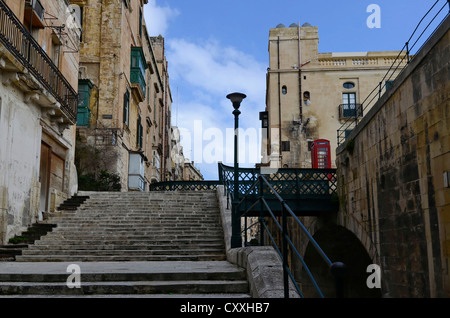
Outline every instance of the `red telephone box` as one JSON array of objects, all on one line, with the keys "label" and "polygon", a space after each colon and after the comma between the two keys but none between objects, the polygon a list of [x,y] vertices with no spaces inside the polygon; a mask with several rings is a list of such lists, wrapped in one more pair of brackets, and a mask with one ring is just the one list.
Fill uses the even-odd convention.
[{"label": "red telephone box", "polygon": [[318,139],[313,142],[311,147],[312,167],[314,169],[327,169],[331,168],[331,160],[330,145],[330,141],[323,139]]}]

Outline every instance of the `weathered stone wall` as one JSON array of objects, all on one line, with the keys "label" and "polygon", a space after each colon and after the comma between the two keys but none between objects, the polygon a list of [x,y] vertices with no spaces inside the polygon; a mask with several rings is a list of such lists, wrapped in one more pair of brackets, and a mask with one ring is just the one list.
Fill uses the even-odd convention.
[{"label": "weathered stone wall", "polygon": [[[51,212],[66,198],[76,191],[77,181],[74,160],[75,128],[71,125],[66,125],[68,117],[55,108],[56,100],[37,78],[10,53],[6,47],[0,44],[0,197],[0,243],[5,243],[11,237],[21,232],[34,222],[44,219],[46,212]],[[78,37],[79,29],[75,23],[69,26],[67,2],[62,0],[55,1],[43,0],[41,2],[47,13],[56,18],[46,21],[46,27],[36,25],[32,31],[32,35],[76,92],[77,89],[78,57]],[[18,19],[25,24],[25,0],[20,1],[6,1]],[[43,183],[42,168],[43,161],[47,166],[48,183]],[[47,145],[49,150],[45,158],[41,157],[43,144]],[[67,52],[69,46],[73,52]]]},{"label": "weathered stone wall", "polygon": [[373,262],[382,267],[382,292],[385,296],[398,297],[450,297],[449,267],[450,253],[450,187],[444,185],[444,173],[450,171],[450,82],[449,63],[450,59],[449,32],[450,18],[444,23],[415,57],[405,70],[396,80],[393,86],[374,106],[348,138],[346,142],[337,149],[338,180],[341,205],[337,223],[351,230],[366,246],[367,252],[370,245],[376,247],[375,255],[371,254]]}]

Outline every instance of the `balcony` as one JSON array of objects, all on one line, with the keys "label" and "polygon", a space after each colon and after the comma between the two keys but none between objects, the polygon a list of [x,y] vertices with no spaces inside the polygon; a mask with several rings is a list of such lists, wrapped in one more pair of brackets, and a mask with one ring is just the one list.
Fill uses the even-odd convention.
[{"label": "balcony", "polygon": [[130,80],[133,89],[137,90],[139,101],[144,101],[145,97],[146,89],[145,74],[147,67],[147,65],[142,47],[131,47],[131,59],[130,76]]},{"label": "balcony", "polygon": [[132,68],[130,72],[130,79],[132,86],[133,89],[137,89],[138,91],[139,101],[144,101],[145,97],[146,88],[146,84],[145,79],[140,69],[138,68]]},{"label": "balcony", "polygon": [[358,118],[363,116],[363,109],[361,104],[342,104],[340,105],[339,106],[339,118],[342,119],[354,118]]},{"label": "balcony", "polygon": [[[75,124],[77,119],[77,110],[78,98],[77,94],[70,84],[50,58],[6,4],[3,0],[0,0],[0,43],[15,59],[19,63],[27,70],[42,87],[45,90],[44,95],[49,95],[54,102],[49,106],[51,114],[55,114],[58,118],[57,122],[64,124]],[[16,78],[22,76],[20,71],[16,71]],[[39,2],[33,2],[34,5]],[[57,116],[62,115],[62,118]]]},{"label": "balcony", "polygon": [[26,0],[25,5],[25,9],[24,20],[27,25],[31,25],[36,28],[44,28],[44,15],[45,9],[42,4],[40,0]]}]

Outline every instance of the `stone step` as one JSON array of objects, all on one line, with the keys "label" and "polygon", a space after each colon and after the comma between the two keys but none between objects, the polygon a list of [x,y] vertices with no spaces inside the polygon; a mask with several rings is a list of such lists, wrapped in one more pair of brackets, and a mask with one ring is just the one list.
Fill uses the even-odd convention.
[{"label": "stone step", "polygon": [[126,224],[123,225],[119,224],[114,224],[106,226],[92,224],[90,225],[80,225],[77,227],[72,227],[68,226],[59,228],[46,235],[58,235],[65,232],[78,232],[83,233],[92,232],[116,234],[123,232],[124,233],[132,233],[136,234],[137,232],[158,233],[181,233],[185,234],[192,233],[197,233],[200,231],[211,234],[219,232],[221,228],[215,225],[209,226],[198,224],[189,225],[181,226],[175,226],[171,228],[167,227],[159,226],[150,226],[132,227],[132,225]]},{"label": "stone step", "polygon": [[0,298],[28,298],[26,299],[35,298],[53,298],[62,299],[66,298],[75,299],[84,299],[88,298],[99,299],[105,298],[112,299],[117,299],[121,298],[126,299],[134,299],[139,298],[144,299],[175,299],[179,298],[188,299],[249,299],[252,297],[248,294],[234,293],[210,293],[200,294],[196,293],[182,294],[173,294],[173,292],[163,294],[106,294],[74,295],[56,295],[52,294],[44,295],[40,294],[30,295],[0,295]]},{"label": "stone step", "polygon": [[168,255],[216,255],[224,252],[224,250],[219,248],[219,249],[181,249],[133,249],[132,250],[126,249],[79,249],[71,248],[69,249],[50,249],[40,250],[26,249],[22,251],[22,256],[43,255],[49,255],[56,256],[69,255],[73,256],[82,255],[93,255],[102,256],[115,255],[138,256]]},{"label": "stone step", "polygon": [[[2,273],[0,263],[0,293],[8,297],[15,295],[59,297],[125,297],[154,297],[160,295],[180,297],[192,295],[238,295],[243,298],[248,297],[248,284],[244,269],[233,267],[232,271],[228,268],[231,264],[226,261],[225,245],[215,191],[194,193],[88,193],[89,197],[75,211],[71,204],[65,204],[59,213],[52,214],[47,222],[57,225],[53,230],[22,251],[22,255],[16,255],[16,263],[25,265],[30,264],[43,265],[35,267],[32,273]],[[68,273],[49,272],[49,264],[67,264],[82,264],[81,288],[69,289],[66,284]],[[100,267],[118,264],[114,271],[84,272],[83,264],[101,264]],[[151,264],[149,269],[131,273],[127,272],[133,264]],[[228,264],[226,270],[216,269],[216,264]],[[46,270],[47,274],[40,274],[40,269]],[[164,269],[170,263],[169,270]]]},{"label": "stone step", "polygon": [[66,283],[42,283],[20,282],[0,283],[0,294],[21,294],[25,293],[50,295],[54,294],[67,295],[118,294],[140,294],[163,293],[191,294],[193,290],[198,293],[245,293],[248,289],[248,283],[245,281],[231,281],[213,280],[203,281],[187,280],[185,281],[143,281],[135,282],[131,281],[117,282],[83,282],[80,288],[69,289]]},{"label": "stone step", "polygon": [[[231,280],[233,281],[246,280],[246,274],[243,269],[237,268],[230,270],[223,269],[198,271],[190,271],[189,268],[180,269],[175,272],[171,271],[164,271],[164,264],[159,271],[146,271],[144,268],[138,272],[101,272],[95,273],[91,272],[83,273],[83,264],[81,264],[81,281],[103,281],[107,282],[122,281],[171,281],[184,280],[188,277],[192,280]],[[32,282],[36,283],[43,282],[66,282],[70,273],[32,273],[0,273],[0,281],[5,283],[8,282]]]},{"label": "stone step", "polygon": [[180,246],[184,248],[188,246],[194,245],[211,244],[224,244],[224,240],[218,237],[215,239],[211,239],[206,241],[202,239],[193,239],[189,238],[181,239],[163,238],[159,237],[149,242],[141,240],[132,240],[130,239],[126,241],[112,237],[107,237],[103,238],[98,238],[90,240],[86,239],[80,240],[78,238],[73,240],[67,239],[63,241],[57,240],[44,240],[36,241],[34,245],[29,245],[28,248],[32,248],[34,247],[39,248],[39,246],[53,245],[62,246],[63,244],[72,245],[80,244],[82,243],[88,245],[115,245],[119,246],[126,245],[130,246],[149,245],[162,245],[169,244],[172,246],[176,247]]},{"label": "stone step", "polygon": [[[71,232],[52,232],[41,238],[41,240],[56,239],[64,240],[65,239],[71,240],[80,239],[94,240],[113,234],[111,233],[104,233],[104,235],[100,232],[91,231],[91,232],[85,232],[82,238],[78,234]],[[175,233],[170,233],[169,239],[173,240],[180,239],[202,239],[208,241],[211,239],[216,239],[220,237],[223,237],[222,233],[200,233],[186,234],[177,232]],[[152,240],[160,238],[166,232],[158,233],[151,233],[143,235],[135,234],[129,231],[122,233],[115,233],[114,236],[123,240],[126,236],[132,240]]]},{"label": "stone step", "polygon": [[91,255],[79,255],[75,256],[71,255],[20,255],[16,256],[16,261],[21,262],[118,262],[116,261],[125,262],[129,262],[136,261],[140,262],[145,261],[217,261],[226,260],[226,255],[222,254],[215,255],[146,255],[142,256],[134,255],[136,256],[120,255],[101,256]]},{"label": "stone step", "polygon": [[102,216],[94,215],[90,216],[82,215],[72,217],[54,218],[52,220],[57,220],[59,224],[69,223],[98,222],[105,222],[109,223],[118,222],[124,222],[143,221],[157,223],[165,223],[176,222],[187,223],[191,222],[196,223],[202,222],[207,223],[219,223],[219,219],[213,216],[209,217],[189,217],[191,216],[186,217],[181,215],[170,216],[158,215],[146,215],[138,216],[134,215],[120,216],[109,215]]},{"label": "stone step", "polygon": [[125,264],[121,262],[93,263],[79,263],[80,271],[80,288],[69,288],[66,282],[70,274],[66,270],[69,263],[46,263],[42,266],[38,263],[0,263],[0,297],[13,297],[17,295],[28,297],[42,295],[58,297],[70,296],[107,297],[158,297],[158,295],[176,297],[192,297],[192,295],[205,295],[202,297],[213,297],[219,295],[232,297],[247,298],[249,289],[245,270],[225,261],[185,262],[172,262],[162,261],[160,262],[131,262]]},{"label": "stone step", "polygon": [[210,249],[222,249],[226,246],[223,242],[211,243],[185,244],[176,245],[164,243],[159,245],[152,242],[151,244],[146,244],[137,242],[134,244],[128,244],[122,241],[118,244],[112,244],[95,242],[97,244],[88,243],[82,244],[78,241],[70,241],[73,243],[63,242],[64,243],[56,242],[48,244],[52,242],[44,242],[39,245],[32,245],[27,248],[28,251],[37,250],[62,250],[66,249],[85,250],[108,249],[131,250],[153,250],[157,249],[166,250],[177,250],[181,249],[188,250],[201,249],[199,248]]}]

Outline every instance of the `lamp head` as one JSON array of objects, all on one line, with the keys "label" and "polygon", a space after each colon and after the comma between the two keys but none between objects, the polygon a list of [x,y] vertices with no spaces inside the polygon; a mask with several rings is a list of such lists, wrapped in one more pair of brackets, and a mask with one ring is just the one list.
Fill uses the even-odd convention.
[{"label": "lamp head", "polygon": [[234,108],[237,109],[239,108],[242,101],[244,99],[247,97],[245,94],[239,93],[232,93],[226,96],[226,97],[231,100],[232,103]]}]

